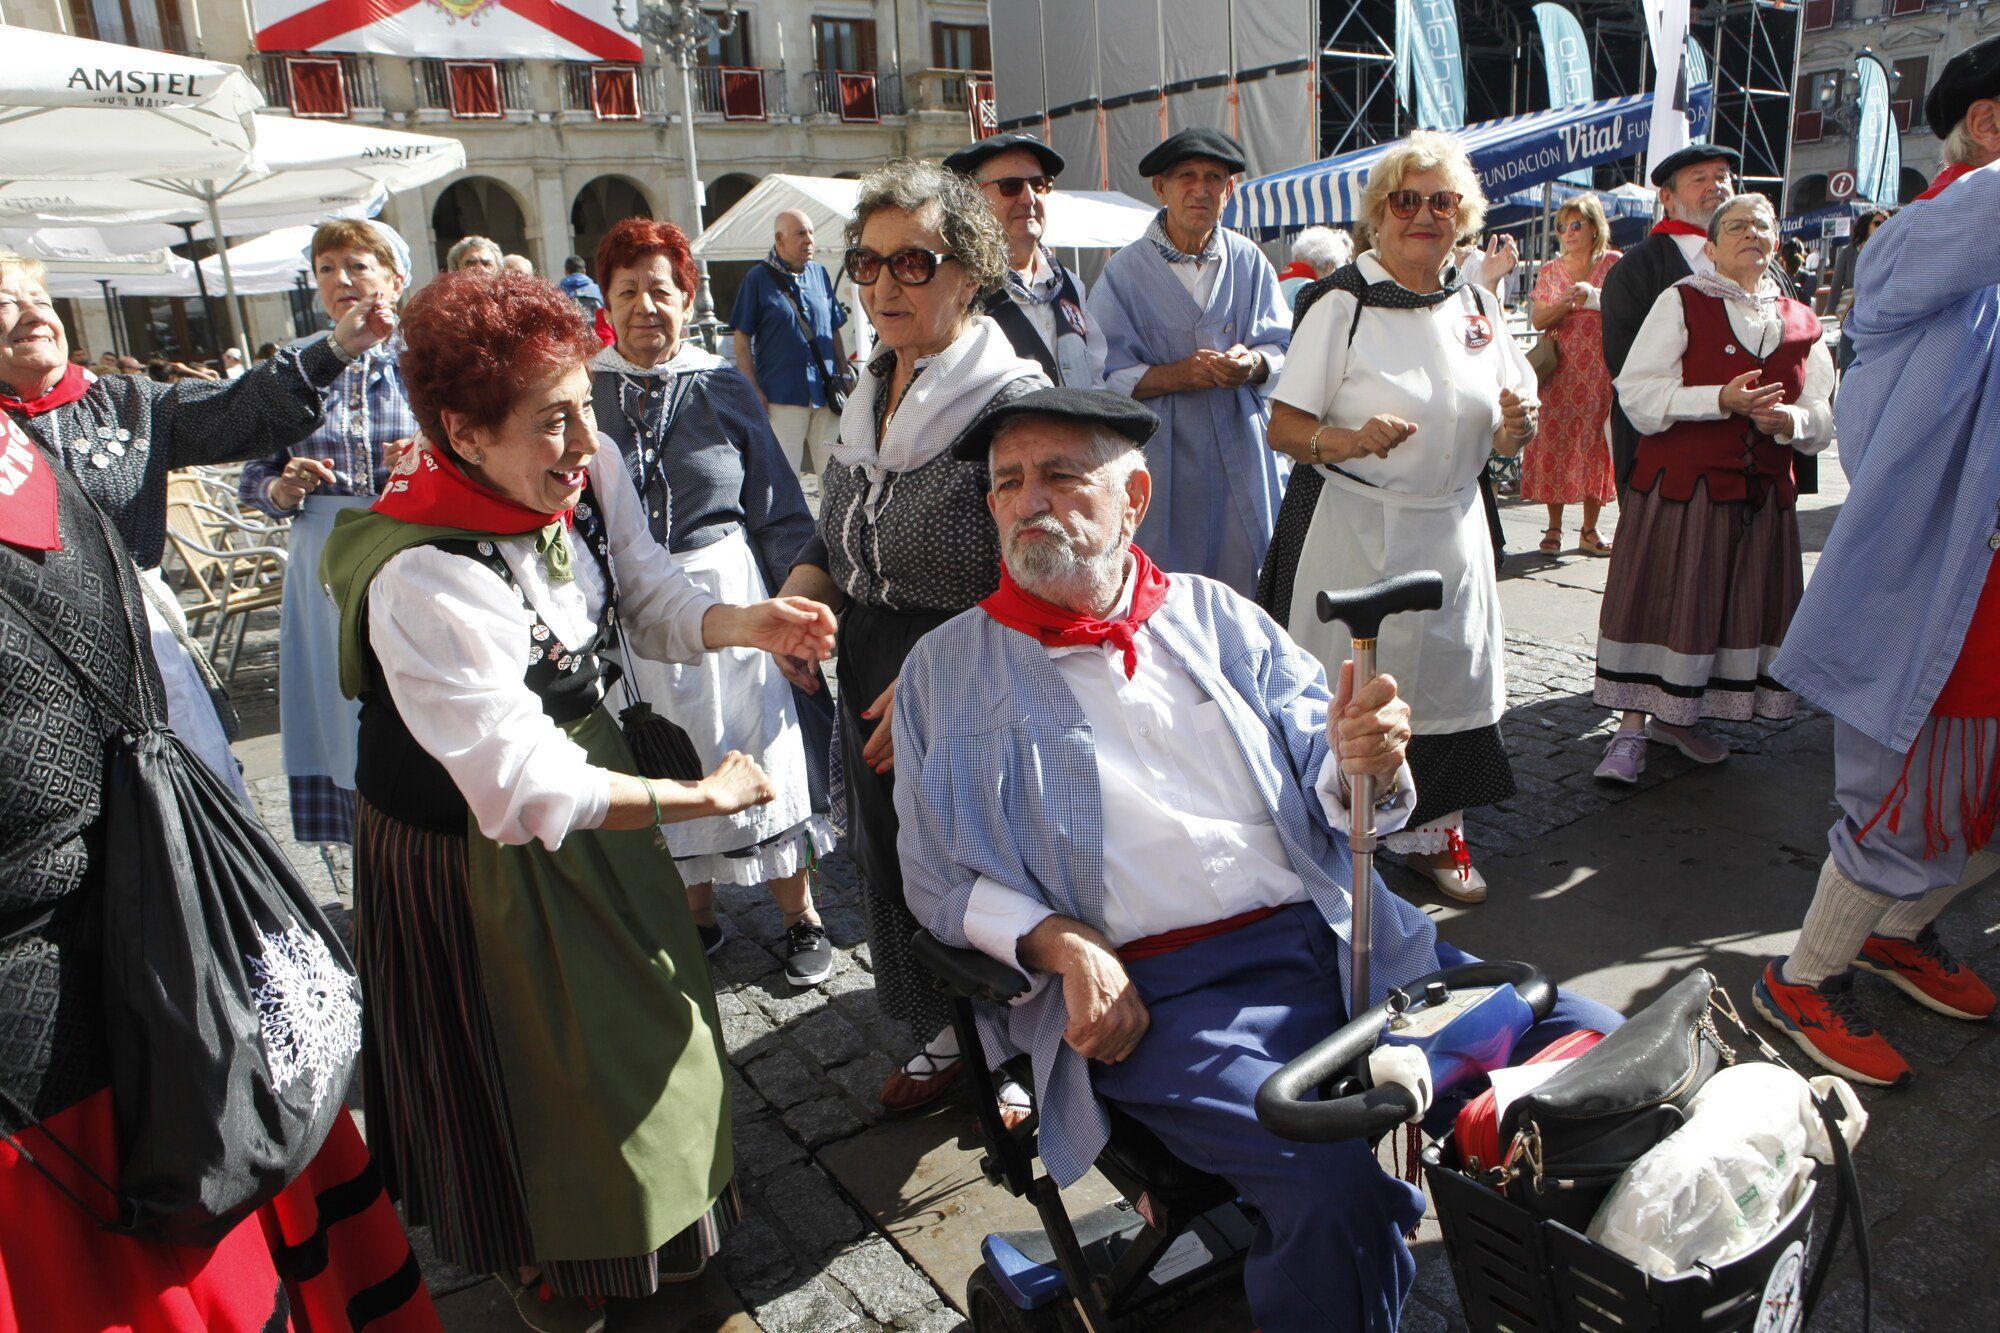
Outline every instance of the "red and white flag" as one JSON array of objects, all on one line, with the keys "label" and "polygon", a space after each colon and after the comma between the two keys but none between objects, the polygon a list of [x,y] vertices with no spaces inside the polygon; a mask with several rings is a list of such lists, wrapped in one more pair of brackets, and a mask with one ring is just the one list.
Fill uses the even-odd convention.
[{"label": "red and white flag", "polygon": [[257,48],[261,51],[313,51],[365,53],[416,58],[547,59],[593,62],[639,62],[643,54],[635,38],[618,27],[611,0],[254,0]]}]

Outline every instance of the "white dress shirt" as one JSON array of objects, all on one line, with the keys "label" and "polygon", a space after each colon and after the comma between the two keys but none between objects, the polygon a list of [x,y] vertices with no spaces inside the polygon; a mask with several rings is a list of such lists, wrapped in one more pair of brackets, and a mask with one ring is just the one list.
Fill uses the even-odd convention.
[{"label": "white dress shirt", "polygon": [[1714,263],[1705,250],[1707,236],[1697,236],[1674,234],[1672,238],[1694,273],[1711,273],[1715,271]]},{"label": "white dress shirt", "polygon": [[[1619,401],[1631,422],[1643,435],[1659,434],[1675,421],[1723,420],[1730,415],[1720,404],[1721,385],[1684,385],[1681,365],[1688,343],[1683,301],[1674,284],[1655,301],[1632,344],[1616,384]],[[1790,430],[1773,437],[1802,452],[1819,453],[1831,443],[1833,432],[1832,401],[1836,378],[1835,367],[1823,340],[1818,340],[1808,354],[1799,402],[1779,406],[1792,423]],[[1752,355],[1763,357],[1776,347],[1782,333],[1783,316],[1776,302],[1757,307],[1733,299],[1724,303],[1731,331]]]},{"label": "white dress shirt", "polygon": [[[1085,715],[1094,737],[1102,795],[1105,935],[1113,945],[1308,899],[1248,768],[1220,713],[1220,707],[1155,639],[1147,627],[1136,637],[1138,664],[1131,680],[1125,677],[1122,650],[1110,645],[1045,648]],[[1014,962],[1017,940],[1053,913],[1046,904],[983,876],[975,882],[964,923],[967,940],[990,956]],[[1401,828],[1415,807],[1415,789],[1406,764],[1399,772],[1394,792],[1377,805],[1378,832]],[[1330,754],[1314,787],[1333,826],[1344,828],[1349,817],[1338,765]],[[1130,614],[1130,578],[1111,619]]]},{"label": "white dress shirt", "polygon": [[[386,562],[369,588],[369,634],[384,684],[411,736],[450,774],[486,838],[514,846],[538,839],[555,851],[571,831],[601,826],[609,805],[609,771],[595,766],[550,716],[524,681],[524,670],[537,651],[523,595],[561,643],[574,648],[594,635],[606,596],[595,558],[577,545],[572,554],[573,580],[553,584],[533,533],[491,540],[522,591],[517,593],[480,562],[427,546],[409,548]],[[703,654],[702,619],[717,602],[682,573],[650,534],[617,448],[606,441],[590,464],[593,491],[602,509],[619,588],[621,632],[639,653],[659,661],[688,662]]]}]

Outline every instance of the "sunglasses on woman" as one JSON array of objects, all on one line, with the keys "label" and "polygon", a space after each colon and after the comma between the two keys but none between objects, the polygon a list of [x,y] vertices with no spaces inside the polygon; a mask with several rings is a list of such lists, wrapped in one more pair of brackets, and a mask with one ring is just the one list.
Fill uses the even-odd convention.
[{"label": "sunglasses on woman", "polygon": [[907,248],[886,256],[861,247],[851,247],[844,254],[844,268],[853,281],[862,286],[870,286],[877,280],[884,265],[899,284],[906,286],[920,286],[930,283],[940,265],[956,258],[952,254],[919,247]]},{"label": "sunglasses on woman", "polygon": [[1573,219],[1558,224],[1556,229],[1561,235],[1585,229],[1589,224],[1583,219]]},{"label": "sunglasses on woman", "polygon": [[1407,220],[1413,218],[1421,207],[1427,205],[1434,218],[1443,219],[1455,217],[1463,196],[1457,192],[1439,191],[1425,196],[1414,190],[1405,189],[1392,192],[1385,197],[1388,207],[1397,218]]},{"label": "sunglasses on woman", "polygon": [[980,182],[981,188],[990,188],[996,190],[1002,198],[1011,199],[1019,197],[1024,188],[1032,190],[1036,195],[1045,195],[1054,187],[1054,179],[1046,175],[1004,177]]}]

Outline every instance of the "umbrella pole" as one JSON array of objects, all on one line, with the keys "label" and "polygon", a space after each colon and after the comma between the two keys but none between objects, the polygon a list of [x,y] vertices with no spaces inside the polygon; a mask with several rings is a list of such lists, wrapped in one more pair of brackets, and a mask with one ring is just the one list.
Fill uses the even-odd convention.
[{"label": "umbrella pole", "polygon": [[[194,266],[198,290],[212,338],[216,339],[213,349],[219,362],[224,347],[227,346],[226,335],[218,318],[218,309],[208,288],[203,269],[197,259]],[[188,244],[192,248],[194,223],[180,223]]]},{"label": "umbrella pole", "polygon": [[250,327],[246,303],[242,295],[236,291],[216,197],[211,190],[206,196],[211,230],[214,240],[227,298],[234,305],[237,324],[246,347],[250,340]]},{"label": "umbrella pole", "polygon": [[100,279],[98,281],[103,295],[113,352],[117,355],[124,356],[124,349],[120,342],[116,304],[111,292],[110,280]]}]

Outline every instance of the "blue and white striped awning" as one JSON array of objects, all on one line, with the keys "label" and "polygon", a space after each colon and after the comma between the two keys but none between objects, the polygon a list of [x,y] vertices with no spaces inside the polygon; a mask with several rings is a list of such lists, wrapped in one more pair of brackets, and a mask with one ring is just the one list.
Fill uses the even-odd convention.
[{"label": "blue and white striped awning", "polygon": [[[1466,146],[1488,199],[1502,199],[1581,168],[1643,155],[1649,138],[1653,96],[1649,93],[1594,102],[1567,109],[1533,112],[1475,124],[1453,132]],[[1394,144],[1382,144],[1251,180],[1240,185],[1223,216],[1224,225],[1265,238],[1312,225],[1346,225],[1358,220],[1367,173]],[[1712,86],[1704,83],[1691,91],[1690,117],[1694,134],[1706,132],[1712,104]]]}]

